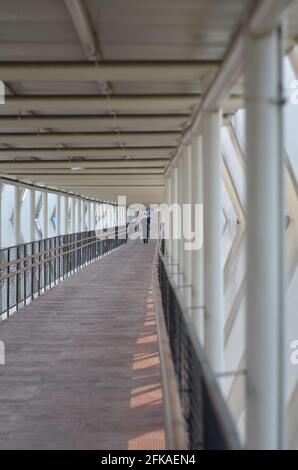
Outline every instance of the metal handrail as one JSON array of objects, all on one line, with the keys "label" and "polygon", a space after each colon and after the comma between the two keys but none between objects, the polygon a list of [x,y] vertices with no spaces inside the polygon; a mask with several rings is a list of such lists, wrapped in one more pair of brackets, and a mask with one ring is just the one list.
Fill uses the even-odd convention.
[{"label": "metal handrail", "polygon": [[109,230],[100,232],[90,231],[57,236],[6,248],[0,249],[0,257],[7,260],[0,265],[0,320],[5,313],[8,317],[11,312],[26,304],[59,282],[85,265],[99,258],[104,254],[127,242],[128,234],[126,225],[122,227],[114,227]]},{"label": "metal handrail", "polygon": [[169,274],[164,258],[163,253],[159,250],[159,276],[164,314],[172,355],[186,427],[190,449],[240,449],[239,438],[231,416],[220,390],[214,373],[196,335],[188,312],[183,309],[181,296]]},{"label": "metal handrail", "polygon": [[[95,241],[100,240],[104,240],[110,237],[106,235],[115,234],[115,231],[111,231],[107,232],[103,231],[100,235],[104,234],[106,236],[102,238],[96,235],[97,231],[93,236],[82,239],[80,239],[64,244],[54,247],[49,250],[41,251],[28,256],[16,259],[6,263],[0,264],[0,269],[4,269],[8,266],[10,266],[18,263],[22,263],[23,261],[27,261],[38,256],[42,256],[46,255],[49,251],[56,251],[63,248],[63,249],[68,246],[74,245],[78,243],[82,243],[82,241],[90,240],[95,238]],[[0,251],[8,249],[16,249],[19,245],[14,245],[0,249]],[[119,238],[119,234],[126,234],[128,230],[124,229],[116,233]],[[50,240],[56,238],[57,236],[49,238],[42,240]],[[80,235],[86,232],[78,232]],[[33,242],[27,242],[30,243],[35,243]],[[35,240],[38,242],[39,240]]]}]

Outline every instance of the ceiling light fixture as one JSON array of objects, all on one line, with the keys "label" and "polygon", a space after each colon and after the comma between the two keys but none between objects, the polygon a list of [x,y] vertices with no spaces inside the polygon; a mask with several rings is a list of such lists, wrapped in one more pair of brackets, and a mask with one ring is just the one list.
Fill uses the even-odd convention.
[{"label": "ceiling light fixture", "polygon": [[80,171],[84,169],[82,166],[72,166],[70,169],[73,171]]}]

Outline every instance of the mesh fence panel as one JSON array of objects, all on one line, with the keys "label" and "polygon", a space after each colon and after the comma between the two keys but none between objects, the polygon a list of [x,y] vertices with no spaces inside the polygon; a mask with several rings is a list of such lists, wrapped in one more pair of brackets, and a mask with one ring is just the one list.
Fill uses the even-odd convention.
[{"label": "mesh fence panel", "polygon": [[58,282],[63,278],[86,264],[126,242],[126,239],[103,239],[102,234],[94,231],[87,231],[79,233],[58,236],[7,248],[0,250],[0,316],[6,313],[8,315],[15,309],[19,308]]}]

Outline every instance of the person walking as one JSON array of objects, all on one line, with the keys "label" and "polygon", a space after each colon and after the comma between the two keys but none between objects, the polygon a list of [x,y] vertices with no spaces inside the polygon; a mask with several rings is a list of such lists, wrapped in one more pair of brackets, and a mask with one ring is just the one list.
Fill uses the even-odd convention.
[{"label": "person walking", "polygon": [[150,233],[150,214],[147,212],[146,212],[143,217],[142,222],[142,228],[143,242],[144,244],[148,244],[148,241]]}]

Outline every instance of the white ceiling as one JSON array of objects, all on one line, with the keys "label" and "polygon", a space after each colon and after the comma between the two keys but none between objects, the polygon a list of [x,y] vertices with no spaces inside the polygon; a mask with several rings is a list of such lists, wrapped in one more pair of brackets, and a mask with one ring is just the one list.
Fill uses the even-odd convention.
[{"label": "white ceiling", "polygon": [[[219,66],[234,35],[253,0],[85,0],[0,0],[0,79],[4,79],[6,86],[6,103],[0,106],[0,174],[19,179],[106,200],[116,200],[119,194],[126,194],[130,202],[161,202],[164,191],[164,169],[178,146],[181,133],[187,126],[204,88]],[[110,72],[105,80],[101,79],[105,64],[122,65],[116,75]],[[88,65],[93,62],[100,74],[98,80],[88,75]],[[239,100],[227,102],[227,111],[234,110]],[[80,65],[71,72],[57,65]],[[50,63],[49,71],[44,73],[40,66]],[[80,165],[81,171],[72,171],[73,162]],[[141,67],[150,64],[150,68],[143,72]],[[170,69],[161,69],[161,65],[169,65]],[[189,65],[189,72],[184,70],[184,65]]]}]

